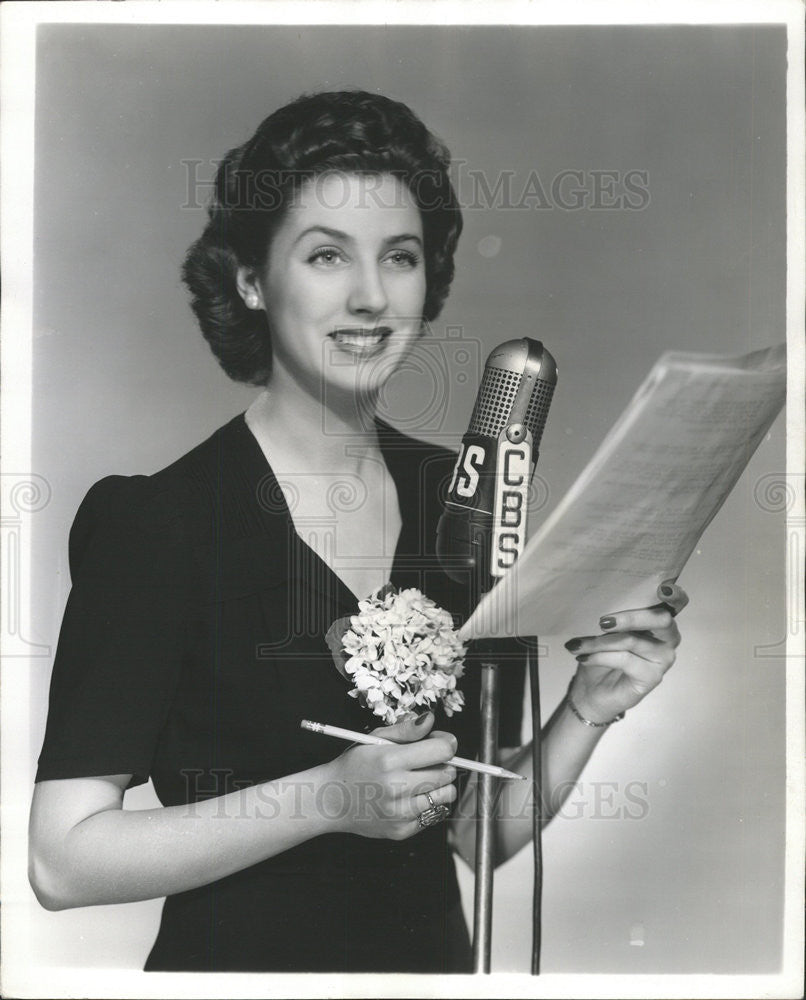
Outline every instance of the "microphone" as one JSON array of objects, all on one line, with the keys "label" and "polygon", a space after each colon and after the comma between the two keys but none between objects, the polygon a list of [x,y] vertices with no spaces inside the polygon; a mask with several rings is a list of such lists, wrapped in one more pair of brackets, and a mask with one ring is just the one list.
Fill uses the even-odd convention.
[{"label": "microphone", "polygon": [[[489,354],[467,433],[462,442],[437,529],[437,556],[444,573],[457,583],[468,584],[475,600],[517,561],[525,544],[528,491],[557,378],[556,362],[540,342],[525,338],[504,342]],[[490,972],[494,848],[492,776],[481,774],[478,791],[478,820],[476,840],[473,946],[474,972]],[[492,763],[496,756],[499,707],[499,665],[508,657],[499,640],[477,640],[481,668],[479,760]],[[537,803],[542,802],[539,692],[536,639],[528,639],[534,732],[533,759]],[[539,962],[540,900],[542,889],[542,843],[540,835],[540,809],[533,810],[535,864],[533,970]]]},{"label": "microphone", "polygon": [[444,573],[457,583],[471,583],[484,592],[517,561],[525,544],[528,489],[538,457],[538,451],[557,378],[557,366],[550,352],[537,340],[523,338],[505,342],[494,349],[488,357],[467,433],[463,438],[437,530],[437,556]]}]

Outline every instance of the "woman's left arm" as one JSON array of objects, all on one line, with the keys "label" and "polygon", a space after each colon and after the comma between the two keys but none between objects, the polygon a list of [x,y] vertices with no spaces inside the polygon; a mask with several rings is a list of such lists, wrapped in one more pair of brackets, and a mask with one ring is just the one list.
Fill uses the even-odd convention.
[{"label": "woman's left arm", "polygon": [[[601,634],[572,639],[564,645],[578,660],[578,668],[568,692],[544,728],[542,735],[543,825],[558,812],[609,724],[640,701],[659,684],[674,662],[681,636],[673,615],[689,601],[683,590],[675,585],[673,597],[667,598],[667,604],[610,614],[600,619]],[[501,757],[501,764],[528,777],[529,781],[501,781],[496,830],[496,864],[514,855],[531,840],[533,795],[531,743]],[[475,777],[470,781],[453,820],[451,838],[455,850],[472,866],[475,849],[475,808],[476,786]]]}]

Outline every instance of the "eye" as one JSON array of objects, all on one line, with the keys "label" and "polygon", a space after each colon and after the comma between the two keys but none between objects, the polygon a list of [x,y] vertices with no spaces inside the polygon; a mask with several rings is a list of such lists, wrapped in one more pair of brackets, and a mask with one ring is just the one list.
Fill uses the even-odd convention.
[{"label": "eye", "polygon": [[309,257],[307,262],[322,267],[331,267],[340,263],[346,262],[346,257],[338,247],[318,247]]},{"label": "eye", "polygon": [[413,269],[417,267],[420,262],[420,256],[411,251],[402,249],[395,249],[388,254],[383,261],[390,263],[393,267],[403,269]]}]

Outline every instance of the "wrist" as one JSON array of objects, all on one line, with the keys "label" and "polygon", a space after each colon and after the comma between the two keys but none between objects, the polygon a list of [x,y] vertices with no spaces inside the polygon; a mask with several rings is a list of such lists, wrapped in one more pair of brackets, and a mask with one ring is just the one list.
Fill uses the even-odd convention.
[{"label": "wrist", "polygon": [[583,684],[578,683],[578,675],[572,679],[566,694],[565,701],[568,710],[580,724],[592,729],[602,730],[623,719],[625,715],[625,710],[610,706],[600,704],[597,699],[590,697]]},{"label": "wrist", "polygon": [[352,790],[349,784],[345,782],[339,765],[339,757],[317,768],[319,773],[316,781],[312,807],[318,834],[350,832],[350,819],[354,804],[351,799]]},{"label": "wrist", "polygon": [[258,817],[271,820],[283,818],[291,822],[295,831],[294,837],[300,842],[333,832],[339,832],[346,810],[344,794],[339,795],[339,786],[345,787],[332,761],[286,777],[267,782],[258,788]]}]

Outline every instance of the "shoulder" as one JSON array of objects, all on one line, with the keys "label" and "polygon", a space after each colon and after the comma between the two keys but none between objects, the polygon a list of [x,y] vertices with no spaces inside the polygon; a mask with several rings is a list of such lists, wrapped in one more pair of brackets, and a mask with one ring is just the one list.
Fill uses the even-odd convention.
[{"label": "shoulder", "polygon": [[214,535],[216,518],[226,494],[231,493],[238,482],[238,478],[225,474],[227,465],[232,464],[239,445],[236,417],[187,453],[164,468],[150,475],[109,475],[92,485],[78,508],[70,533],[70,565],[73,572],[91,545],[101,540],[119,547],[164,545],[168,547],[205,540]]}]

